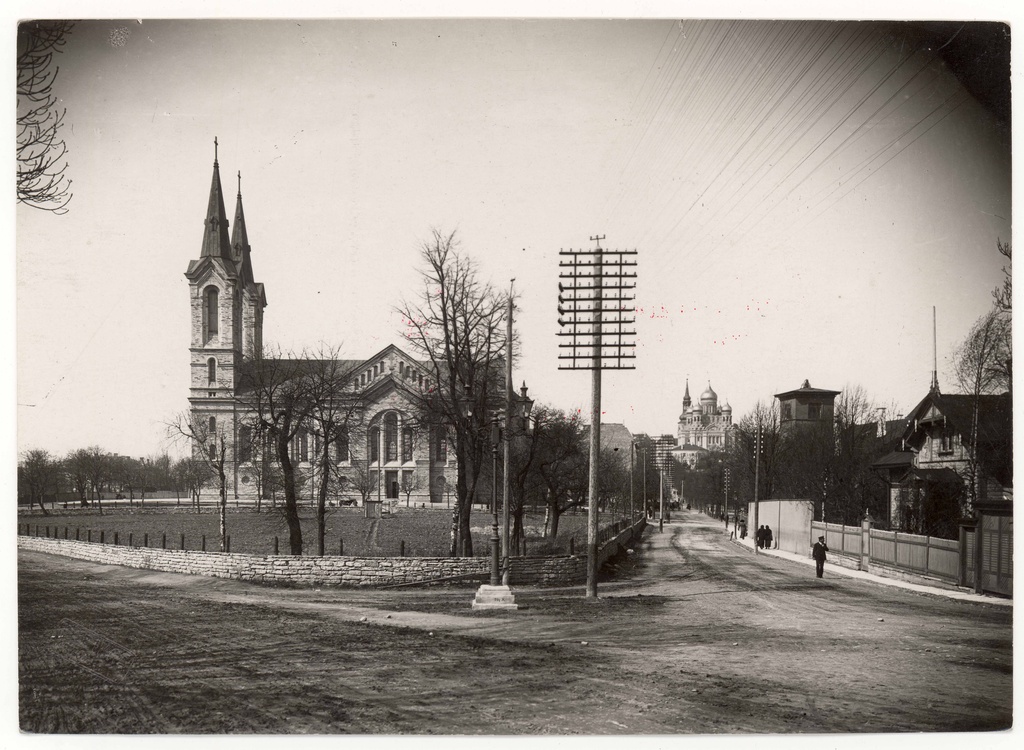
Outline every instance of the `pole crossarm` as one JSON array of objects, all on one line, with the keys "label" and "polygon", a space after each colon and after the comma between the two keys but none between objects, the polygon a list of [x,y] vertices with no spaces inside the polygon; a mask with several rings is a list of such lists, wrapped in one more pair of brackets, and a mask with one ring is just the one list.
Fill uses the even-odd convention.
[{"label": "pole crossarm", "polygon": [[[635,269],[637,251],[605,249],[598,244],[597,249],[560,249],[558,297],[559,331],[559,369],[596,371],[618,369],[633,369],[636,329],[629,327],[636,324],[635,290],[637,273],[628,269]],[[598,243],[606,237],[602,235],[590,238]]]}]

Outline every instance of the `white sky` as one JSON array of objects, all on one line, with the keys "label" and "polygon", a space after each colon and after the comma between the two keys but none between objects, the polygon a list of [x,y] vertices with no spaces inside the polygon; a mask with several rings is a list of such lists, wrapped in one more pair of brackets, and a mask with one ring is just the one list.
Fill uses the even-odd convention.
[{"label": "white sky", "polygon": [[79,23],[58,62],[74,198],[65,217],[18,207],[16,212],[17,450],[40,446],[57,453],[92,444],[136,457],[168,448],[163,424],[186,407],[189,367],[188,261],[198,257],[216,137],[229,217],[239,169],[256,279],[267,285],[265,340],[289,350],[338,343],[348,358],[368,357],[391,342],[402,345],[396,303],[417,294],[418,246],[434,228],[458,228],[464,249],[479,260],[482,275],[504,289],[513,276],[521,296],[517,325],[524,347],[514,375],[542,402],[589,412],[589,374],[556,370],[558,249],[591,246],[589,235],[606,234],[605,245],[639,251],[637,370],[604,376],[604,416],[637,432],[674,433],[687,376],[695,399],[709,382],[740,418],[757,401],[809,381],[818,388],[864,387],[875,400],[908,412],[926,392],[932,368],[932,305],[937,306],[940,385],[952,392],[947,357],[990,302],[1002,265],[995,241],[1010,239],[1010,148],[991,117],[940,63],[870,24],[621,20],[95,21]]}]

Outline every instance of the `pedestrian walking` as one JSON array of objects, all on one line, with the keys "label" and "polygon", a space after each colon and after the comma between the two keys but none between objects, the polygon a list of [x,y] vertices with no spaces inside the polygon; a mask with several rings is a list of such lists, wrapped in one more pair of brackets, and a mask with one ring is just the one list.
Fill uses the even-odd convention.
[{"label": "pedestrian walking", "polygon": [[764,545],[766,549],[771,549],[773,541],[773,534],[769,526],[765,525],[764,541]]},{"label": "pedestrian walking", "polygon": [[755,540],[756,544],[759,549],[763,548],[764,544],[764,526],[763,524],[758,527],[755,533]]},{"label": "pedestrian walking", "polygon": [[823,577],[824,564],[826,560],[828,548],[825,542],[825,536],[819,536],[818,542],[813,545],[812,552],[812,556],[816,564],[816,575],[819,579]]}]

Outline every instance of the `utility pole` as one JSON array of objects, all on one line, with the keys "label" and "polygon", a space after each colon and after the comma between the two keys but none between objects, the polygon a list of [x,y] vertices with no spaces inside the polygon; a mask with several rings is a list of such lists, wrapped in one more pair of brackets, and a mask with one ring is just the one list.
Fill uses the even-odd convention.
[{"label": "utility pole", "polygon": [[560,345],[559,369],[578,370],[592,370],[592,389],[589,464],[587,571],[586,598],[597,598],[599,472],[601,409],[601,370],[606,369],[634,369],[635,343],[622,340],[636,335],[634,330],[625,330],[623,326],[635,323],[635,295],[627,293],[635,290],[636,273],[625,270],[636,266],[636,261],[628,259],[637,251],[604,249],[599,244],[606,236],[597,234],[589,239],[598,243],[594,250],[560,250],[559,294],[558,299],[559,325],[565,329],[557,334],[565,339]]},{"label": "utility pole", "polygon": [[503,564],[502,573],[502,585],[509,586],[511,565],[509,528],[510,520],[510,467],[512,428],[513,413],[512,408],[514,396],[512,378],[513,339],[514,277],[510,283],[507,314],[506,365],[505,432],[503,478],[503,509],[502,518],[503,522],[502,543]]},{"label": "utility pole", "polygon": [[[755,440],[755,466],[753,514],[753,528],[755,531],[759,528],[758,521],[758,506],[759,500],[758,496],[759,486],[759,459],[761,450],[762,434],[762,429],[759,422],[757,429]],[[754,547],[755,554],[758,554],[758,546],[755,542]]]}]

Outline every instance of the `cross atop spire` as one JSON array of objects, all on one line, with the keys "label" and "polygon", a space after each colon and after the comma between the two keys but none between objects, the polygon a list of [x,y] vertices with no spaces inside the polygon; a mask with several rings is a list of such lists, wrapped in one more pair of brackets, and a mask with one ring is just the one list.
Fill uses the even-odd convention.
[{"label": "cross atop spire", "polygon": [[215,158],[208,207],[204,224],[204,235],[202,249],[200,257],[220,257],[226,260],[232,260],[231,250],[228,235],[228,222],[222,194],[217,150],[218,142],[216,136],[214,140],[215,150]]}]

